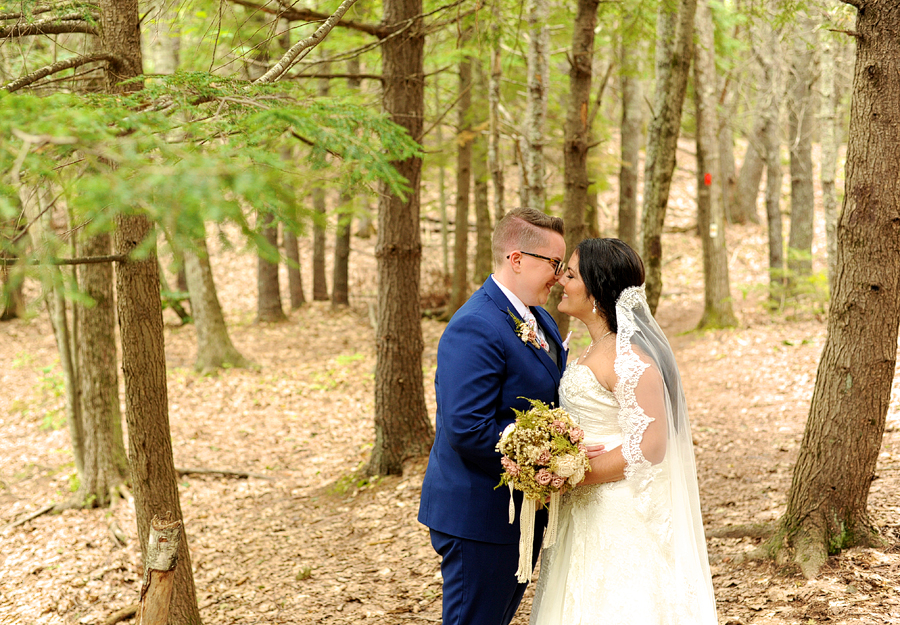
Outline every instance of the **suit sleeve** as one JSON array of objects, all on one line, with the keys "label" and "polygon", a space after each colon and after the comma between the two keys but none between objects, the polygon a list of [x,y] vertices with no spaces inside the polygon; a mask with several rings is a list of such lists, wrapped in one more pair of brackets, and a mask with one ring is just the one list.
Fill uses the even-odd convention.
[{"label": "suit sleeve", "polygon": [[500,400],[506,371],[506,356],[501,338],[496,328],[480,320],[470,323],[451,324],[446,330],[439,345],[438,356],[439,380],[437,399],[443,426],[449,445],[459,456],[490,474],[500,475],[500,453],[494,450],[503,429],[511,419],[502,422],[498,413],[503,410]]}]

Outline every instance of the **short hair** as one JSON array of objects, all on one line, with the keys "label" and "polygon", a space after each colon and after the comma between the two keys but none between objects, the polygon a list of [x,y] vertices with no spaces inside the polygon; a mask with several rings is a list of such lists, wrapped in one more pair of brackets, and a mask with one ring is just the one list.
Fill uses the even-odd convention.
[{"label": "short hair", "polygon": [[519,208],[509,211],[495,226],[492,238],[492,250],[494,267],[500,267],[509,249],[528,250],[543,246],[547,243],[546,231],[556,232],[564,236],[564,224],[561,218],[552,216],[531,208]]},{"label": "short hair", "polygon": [[588,293],[595,298],[597,311],[604,319],[612,332],[617,332],[617,323],[615,306],[619,296],[626,288],[640,286],[644,283],[645,275],[643,263],[639,255],[627,243],[615,238],[595,238],[584,240],[578,244],[577,249],[579,256],[578,263],[579,273]]}]

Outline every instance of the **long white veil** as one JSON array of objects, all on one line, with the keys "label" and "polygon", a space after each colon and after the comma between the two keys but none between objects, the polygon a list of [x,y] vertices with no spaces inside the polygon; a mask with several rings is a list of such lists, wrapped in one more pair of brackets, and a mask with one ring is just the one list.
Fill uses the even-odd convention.
[{"label": "long white veil", "polygon": [[[626,462],[626,478],[636,490],[638,501],[651,505],[650,490],[667,487],[671,509],[661,511],[666,519],[674,554],[674,583],[682,587],[673,590],[673,612],[684,610],[693,615],[693,620],[679,621],[713,625],[717,623],[715,604],[701,514],[694,453],[683,388],[673,352],[665,336],[650,312],[642,286],[626,288],[620,295],[616,304],[617,331],[615,370],[618,377],[615,394],[620,406],[619,421],[624,433],[622,449]],[[664,459],[654,465],[644,457],[641,447],[645,432],[654,420],[644,412],[641,380],[646,374],[654,389],[658,389],[660,378],[665,390],[666,437]],[[651,500],[659,502],[658,492]]]}]

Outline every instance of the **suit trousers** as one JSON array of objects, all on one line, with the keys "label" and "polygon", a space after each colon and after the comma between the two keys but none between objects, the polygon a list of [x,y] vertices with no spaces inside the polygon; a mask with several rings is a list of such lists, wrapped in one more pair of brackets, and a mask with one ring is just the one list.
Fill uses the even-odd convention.
[{"label": "suit trousers", "polygon": [[[527,584],[517,582],[516,571],[518,564],[518,544],[495,544],[456,537],[431,529],[431,541],[434,548],[442,558],[441,567],[443,582],[442,625],[508,625],[512,620],[524,594]],[[532,569],[538,560],[543,535],[543,524],[538,524],[535,533],[532,564]]]}]

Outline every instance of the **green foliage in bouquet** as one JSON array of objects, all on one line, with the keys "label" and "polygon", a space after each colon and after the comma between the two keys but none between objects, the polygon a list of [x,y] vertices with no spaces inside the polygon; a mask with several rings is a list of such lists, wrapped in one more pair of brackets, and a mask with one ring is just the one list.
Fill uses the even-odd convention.
[{"label": "green foliage in bouquet", "polygon": [[500,459],[504,470],[498,487],[512,485],[513,489],[522,491],[526,498],[539,501],[546,499],[551,493],[558,492],[566,486],[573,487],[584,479],[585,472],[591,470],[583,441],[584,433],[563,408],[552,408],[539,400],[527,399],[532,407],[526,411],[514,410],[517,420],[505,429],[496,448],[504,456]]}]

